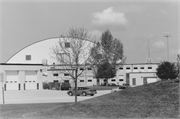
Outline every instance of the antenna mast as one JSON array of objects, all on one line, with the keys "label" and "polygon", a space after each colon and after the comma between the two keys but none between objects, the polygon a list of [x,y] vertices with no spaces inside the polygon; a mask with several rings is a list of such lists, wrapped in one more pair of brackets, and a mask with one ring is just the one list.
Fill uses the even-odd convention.
[{"label": "antenna mast", "polygon": [[150,49],[149,38],[148,41],[148,58],[152,57],[151,56],[150,53]]}]

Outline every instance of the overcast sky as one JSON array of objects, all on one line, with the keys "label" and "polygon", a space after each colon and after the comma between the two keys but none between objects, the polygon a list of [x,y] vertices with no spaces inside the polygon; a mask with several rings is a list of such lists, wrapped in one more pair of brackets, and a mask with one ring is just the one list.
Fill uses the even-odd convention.
[{"label": "overcast sky", "polygon": [[41,40],[54,37],[58,37],[62,34],[65,35],[69,28],[74,27],[84,27],[89,30],[92,35],[96,35],[96,40],[100,40],[99,39],[101,35],[106,29],[110,30],[114,38],[121,40],[124,46],[124,53],[127,58],[126,63],[145,63],[146,59],[148,56],[148,39],[150,43],[150,54],[154,62],[158,62],[162,61],[167,60],[167,38],[163,37],[163,32],[171,32],[172,36],[173,37],[169,37],[169,57],[170,61],[176,61],[176,56],[178,52],[180,53],[178,31],[178,0],[153,0],[153,2],[148,0],[144,0],[145,2],[137,0],[123,1],[125,0],[119,0],[119,2],[111,2],[107,0],[103,2],[83,2],[79,1],[73,2],[69,0],[69,2],[63,2],[59,0],[52,2],[45,0],[49,2],[44,2],[37,0],[38,2],[34,2],[35,0],[24,0],[29,2],[7,2],[4,0],[1,4],[1,16],[2,26],[1,33],[2,37],[1,38],[0,53],[2,56],[1,62],[5,62],[14,54],[20,50],[28,45]]}]

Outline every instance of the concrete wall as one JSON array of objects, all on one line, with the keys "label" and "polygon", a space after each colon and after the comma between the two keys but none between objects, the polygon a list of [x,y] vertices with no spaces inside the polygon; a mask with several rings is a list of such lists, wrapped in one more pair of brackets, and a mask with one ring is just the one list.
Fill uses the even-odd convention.
[{"label": "concrete wall", "polygon": [[[152,73],[148,72],[147,73],[143,72],[145,73],[130,73],[130,86],[135,86],[143,85],[144,83],[144,77],[156,77],[156,73]],[[137,84],[134,85],[133,83],[133,79],[137,80],[136,81],[135,83]]]}]

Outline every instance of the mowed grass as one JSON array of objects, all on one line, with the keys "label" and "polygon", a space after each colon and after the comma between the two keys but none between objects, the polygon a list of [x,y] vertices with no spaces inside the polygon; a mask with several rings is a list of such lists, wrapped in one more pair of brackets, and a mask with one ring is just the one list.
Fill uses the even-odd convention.
[{"label": "mowed grass", "polygon": [[89,118],[180,118],[179,111],[179,79],[177,79],[170,81],[158,82],[142,86],[126,89],[125,90],[114,93],[108,94],[91,99],[79,102],[75,104],[74,103],[62,105],[57,105],[50,107],[52,108],[44,109],[42,108],[36,111],[31,111],[31,114],[24,110],[24,113],[22,113],[24,118],[35,119],[50,119],[48,118],[55,119],[77,119],[82,118],[80,119]]},{"label": "mowed grass", "polygon": [[25,115],[31,113],[44,110],[48,110],[51,109],[51,110],[58,107],[58,108],[62,106],[69,105],[72,103],[43,103],[37,104],[33,103],[35,104],[4,104],[6,105],[1,104],[0,107],[0,119],[20,119],[24,118],[26,119]]}]

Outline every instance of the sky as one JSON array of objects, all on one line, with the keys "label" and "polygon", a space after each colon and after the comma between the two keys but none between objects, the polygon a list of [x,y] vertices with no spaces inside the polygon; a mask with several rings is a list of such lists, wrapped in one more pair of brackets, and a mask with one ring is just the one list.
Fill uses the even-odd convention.
[{"label": "sky", "polygon": [[[65,0],[45,0],[45,2],[41,0],[14,0],[14,2],[11,0],[1,0],[0,7],[1,22],[0,27],[1,28],[0,33],[0,62],[5,63],[10,57],[23,48],[33,43],[41,40],[50,38],[54,37],[58,37],[67,33],[70,28],[74,28],[83,27],[87,29],[92,36],[94,40],[99,41],[102,34],[105,30],[109,29],[114,38],[116,38],[122,42],[124,47],[124,54],[127,58],[125,63],[145,63],[147,58],[150,56],[153,60],[154,63],[159,63],[159,62],[167,60],[167,45],[169,48],[169,61],[176,62],[176,56],[179,52],[180,55],[180,43],[179,37],[180,33],[178,27],[179,12],[178,5],[180,5],[177,0],[125,0],[102,0],[92,1],[88,0],[82,1],[74,0],[69,0],[65,2]],[[167,37],[163,37],[165,32],[169,32],[172,37],[168,37],[168,46],[167,43]],[[147,54],[149,50],[150,55]],[[149,42],[149,49],[148,46],[148,40]]]}]

